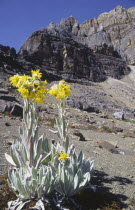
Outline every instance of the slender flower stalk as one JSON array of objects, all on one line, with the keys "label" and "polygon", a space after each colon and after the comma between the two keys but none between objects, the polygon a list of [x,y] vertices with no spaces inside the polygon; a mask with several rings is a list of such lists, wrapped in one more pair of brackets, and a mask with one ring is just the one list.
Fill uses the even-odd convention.
[{"label": "slender flower stalk", "polygon": [[58,85],[54,84],[50,89],[49,94],[55,96],[57,100],[58,112],[58,117],[56,119],[56,125],[58,132],[58,136],[61,140],[61,144],[63,145],[64,150],[63,152],[67,153],[67,152],[69,145],[68,128],[68,124],[65,119],[65,116],[66,112],[64,108],[66,106],[64,106],[65,104],[64,99],[70,96],[71,92],[71,90],[70,85],[69,85],[63,80],[61,80]]}]

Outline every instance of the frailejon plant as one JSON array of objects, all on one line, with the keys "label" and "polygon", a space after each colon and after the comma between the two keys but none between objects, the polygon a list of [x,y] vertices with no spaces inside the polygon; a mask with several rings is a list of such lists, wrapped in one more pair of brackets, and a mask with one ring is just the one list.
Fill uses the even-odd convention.
[{"label": "frailejon plant", "polygon": [[[18,199],[8,203],[8,209],[12,210],[16,209],[17,210],[23,209],[26,203],[30,202],[32,200],[36,200],[36,205],[32,208],[41,209],[45,209],[46,203],[51,202],[60,209],[64,209],[62,206],[65,201],[72,201],[71,196],[75,194],[88,186],[89,184],[93,167],[93,161],[85,159],[83,153],[76,154],[74,145],[69,145],[68,128],[68,124],[65,118],[66,113],[64,107],[64,99],[70,95],[70,86],[63,80],[51,87],[48,91],[46,85],[46,81],[41,81],[41,74],[40,70],[31,71],[31,76],[22,75],[24,76],[15,75],[10,78],[11,84],[17,88],[24,100],[23,117],[23,121],[22,126],[19,130],[20,137],[20,141],[16,140],[12,145],[10,150],[10,154],[5,154],[6,159],[14,166],[8,171],[8,182],[11,189],[15,192]],[[59,141],[51,144],[44,136],[38,137],[38,131],[39,125],[38,120],[37,103],[42,103],[47,93],[56,97],[58,101],[58,116],[56,120],[56,127]]]}]

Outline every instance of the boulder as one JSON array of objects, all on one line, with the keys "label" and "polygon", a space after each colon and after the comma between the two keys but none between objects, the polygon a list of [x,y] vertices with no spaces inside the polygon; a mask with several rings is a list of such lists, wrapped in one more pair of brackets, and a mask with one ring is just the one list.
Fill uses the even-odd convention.
[{"label": "boulder", "polygon": [[94,104],[87,103],[84,99],[83,97],[82,100],[80,100],[77,98],[73,99],[72,97],[72,99],[67,101],[67,104],[72,107],[75,108],[85,111],[90,112],[94,112],[99,113],[100,112],[98,108],[95,106],[94,105]]},{"label": "boulder", "polygon": [[110,152],[116,154],[120,154],[119,150],[116,148],[117,147],[113,145],[115,144],[111,144],[113,143],[108,141],[102,140],[98,140],[97,143],[99,148],[108,150]]},{"label": "boulder", "polygon": [[10,114],[11,114],[15,116],[23,117],[23,107],[19,104],[17,103],[16,102],[10,112]]},{"label": "boulder", "polygon": [[114,116],[117,120],[124,120],[125,119],[124,114],[124,112],[122,111],[120,112],[116,112],[113,114]]},{"label": "boulder", "polygon": [[3,100],[13,102],[13,101],[18,102],[18,99],[17,101],[16,97],[8,95],[0,95],[0,100]]}]

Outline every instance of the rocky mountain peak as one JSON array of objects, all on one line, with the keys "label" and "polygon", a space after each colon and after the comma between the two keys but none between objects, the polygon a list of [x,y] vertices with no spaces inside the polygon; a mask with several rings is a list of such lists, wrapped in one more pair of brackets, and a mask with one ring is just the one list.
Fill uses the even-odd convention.
[{"label": "rocky mountain peak", "polygon": [[63,19],[60,21],[60,25],[63,26],[72,26],[73,28],[74,24],[78,24],[78,20],[72,16],[68,17],[67,19]]},{"label": "rocky mountain peak", "polygon": [[135,17],[133,14],[135,10],[135,7],[126,9],[121,6],[117,6],[117,7],[109,12],[102,13],[98,18],[93,18],[88,20],[81,24],[78,23],[77,19],[72,16],[66,19],[62,19],[59,24],[54,23],[50,23],[47,29],[43,29],[35,32],[30,36],[21,48],[18,55],[19,60],[24,60],[28,63],[31,63],[42,69],[44,69],[54,74],[61,75],[65,78],[83,78],[94,81],[100,81],[104,80],[107,76],[111,76],[115,78],[121,78],[122,75],[127,74],[129,70],[126,65],[129,64],[135,64]]},{"label": "rocky mountain peak", "polygon": [[79,36],[84,37],[81,39],[83,44],[84,43],[94,50],[101,48],[102,45],[106,44],[109,46],[113,46],[114,50],[116,50],[121,56],[124,60],[129,62],[130,64],[134,64],[135,62],[135,38],[134,40],[135,34],[135,7],[130,8],[126,9],[121,6],[117,6],[117,7],[109,12],[106,12],[102,14],[97,18],[91,19],[87,21],[80,25],[80,31],[78,32]]}]

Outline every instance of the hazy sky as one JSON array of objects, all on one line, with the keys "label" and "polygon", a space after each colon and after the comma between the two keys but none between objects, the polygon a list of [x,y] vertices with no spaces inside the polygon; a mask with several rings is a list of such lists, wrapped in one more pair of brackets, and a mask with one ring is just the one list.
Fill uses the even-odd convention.
[{"label": "hazy sky", "polygon": [[33,32],[47,27],[50,22],[59,23],[62,18],[66,18],[72,15],[73,16],[78,19],[79,23],[83,23],[84,21],[94,17],[98,17],[98,15],[104,12],[107,12],[113,9],[118,5],[120,5],[126,8],[135,6],[135,0],[0,0],[0,44],[7,45],[14,48],[18,51],[21,46],[31,34]]}]

